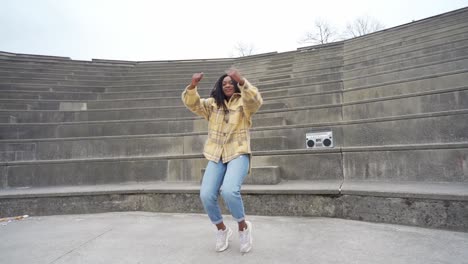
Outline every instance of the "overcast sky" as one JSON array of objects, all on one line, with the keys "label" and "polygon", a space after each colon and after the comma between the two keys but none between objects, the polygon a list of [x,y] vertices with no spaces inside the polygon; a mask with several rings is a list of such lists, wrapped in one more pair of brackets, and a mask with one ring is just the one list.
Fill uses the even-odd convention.
[{"label": "overcast sky", "polygon": [[312,31],[315,19],[326,20],[339,31],[343,30],[348,23],[361,16],[369,16],[376,19],[388,28],[468,6],[468,0],[354,0],[350,1],[324,0],[317,1],[311,0],[266,1],[246,0],[222,1],[218,0],[167,0],[163,1],[137,0],[1,0],[0,4],[0,51],[70,57],[77,60],[104,59],[131,60],[166,60],[212,58],[224,58],[236,55],[235,45],[239,43],[253,45],[256,53],[291,51],[306,45],[298,43],[308,31]]}]

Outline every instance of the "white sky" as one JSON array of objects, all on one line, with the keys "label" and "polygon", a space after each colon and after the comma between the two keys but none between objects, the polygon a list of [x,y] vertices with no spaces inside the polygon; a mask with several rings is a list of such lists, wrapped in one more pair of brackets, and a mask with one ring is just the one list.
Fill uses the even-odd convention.
[{"label": "white sky", "polygon": [[162,60],[224,58],[235,55],[235,45],[240,42],[254,45],[256,53],[291,51],[306,45],[297,43],[309,31],[313,29],[314,21],[319,18],[327,21],[341,31],[345,28],[346,24],[360,16],[367,15],[376,19],[388,28],[468,6],[468,0],[319,0],[287,0],[237,0],[231,1],[201,0],[195,1],[181,0],[3,0],[0,3],[0,51],[19,53],[64,56],[79,60],[89,60],[93,58],[125,60]]}]

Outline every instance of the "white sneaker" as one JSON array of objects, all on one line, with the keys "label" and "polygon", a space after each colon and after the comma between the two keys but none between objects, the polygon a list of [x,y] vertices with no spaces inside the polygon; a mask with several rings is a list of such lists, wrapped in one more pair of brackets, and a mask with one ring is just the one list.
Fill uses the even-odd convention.
[{"label": "white sneaker", "polygon": [[218,230],[216,236],[216,250],[217,252],[221,252],[227,249],[228,247],[229,240],[233,233],[231,229],[228,227],[227,226],[225,230]]},{"label": "white sneaker", "polygon": [[240,245],[240,252],[242,253],[246,253],[250,251],[252,247],[252,241],[253,243],[252,234],[252,226],[251,222],[247,221],[246,220],[247,229],[244,229],[244,231],[239,231]]}]

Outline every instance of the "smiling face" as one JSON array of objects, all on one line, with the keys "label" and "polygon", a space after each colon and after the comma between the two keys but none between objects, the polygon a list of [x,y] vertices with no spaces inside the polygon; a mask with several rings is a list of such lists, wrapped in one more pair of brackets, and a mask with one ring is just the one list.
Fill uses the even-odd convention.
[{"label": "smiling face", "polygon": [[230,76],[226,76],[223,80],[222,85],[224,95],[228,98],[229,98],[233,95],[235,91],[235,87],[233,81],[232,81]]}]

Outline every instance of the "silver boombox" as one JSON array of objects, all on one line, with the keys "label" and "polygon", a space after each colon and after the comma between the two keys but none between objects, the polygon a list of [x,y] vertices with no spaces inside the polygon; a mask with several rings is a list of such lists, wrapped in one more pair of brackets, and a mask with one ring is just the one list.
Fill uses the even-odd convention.
[{"label": "silver boombox", "polygon": [[316,132],[306,133],[306,148],[332,148],[334,147],[333,138],[333,132],[331,131],[318,131]]}]

